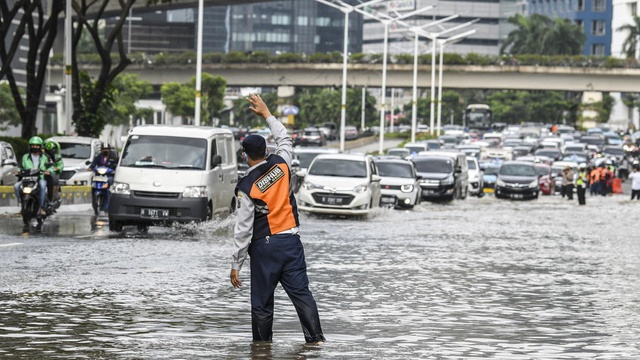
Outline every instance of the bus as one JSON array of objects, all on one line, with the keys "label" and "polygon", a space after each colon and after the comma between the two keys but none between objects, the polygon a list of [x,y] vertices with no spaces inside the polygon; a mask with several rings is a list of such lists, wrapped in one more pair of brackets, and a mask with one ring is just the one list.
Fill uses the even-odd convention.
[{"label": "bus", "polygon": [[465,122],[467,128],[476,130],[487,131],[490,129],[492,122],[492,111],[490,106],[486,104],[469,104],[465,110],[465,114],[464,118]]}]

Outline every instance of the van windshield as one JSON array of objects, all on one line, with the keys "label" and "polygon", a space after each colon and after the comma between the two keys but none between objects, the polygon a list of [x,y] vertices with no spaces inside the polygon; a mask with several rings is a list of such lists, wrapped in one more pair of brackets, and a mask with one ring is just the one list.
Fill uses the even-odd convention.
[{"label": "van windshield", "polygon": [[126,167],[147,167],[173,169],[183,169],[206,170],[207,141],[203,139],[176,137],[133,135],[129,139],[124,149],[120,165]]}]

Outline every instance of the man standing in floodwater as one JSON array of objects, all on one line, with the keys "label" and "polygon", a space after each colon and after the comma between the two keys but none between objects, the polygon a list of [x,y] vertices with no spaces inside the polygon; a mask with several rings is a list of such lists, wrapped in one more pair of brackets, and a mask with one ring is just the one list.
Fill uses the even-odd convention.
[{"label": "man standing in floodwater", "polygon": [[249,135],[242,142],[241,147],[249,168],[236,187],[237,207],[237,220],[234,233],[235,242],[230,279],[232,285],[237,288],[241,286],[239,272],[248,254],[250,258],[252,331],[254,341],[271,341],[274,309],[274,291],[279,282],[293,303],[301,323],[306,343],[319,345],[325,341],[322,331],[316,302],[309,288],[304,251],[300,238],[298,215],[296,201],[290,188],[292,149],[293,142],[286,129],[270,112],[260,96],[252,94],[246,100],[251,104],[250,110],[265,119],[277,144],[275,154],[269,154],[266,147],[266,140],[261,135]]}]

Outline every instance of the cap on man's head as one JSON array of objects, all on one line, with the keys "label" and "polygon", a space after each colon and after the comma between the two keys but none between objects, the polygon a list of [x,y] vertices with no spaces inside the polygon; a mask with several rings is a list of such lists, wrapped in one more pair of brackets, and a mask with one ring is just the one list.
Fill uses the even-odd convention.
[{"label": "cap on man's head", "polygon": [[259,135],[252,134],[244,138],[242,142],[242,147],[244,152],[251,155],[259,155],[265,153],[266,149],[266,141],[263,136]]}]

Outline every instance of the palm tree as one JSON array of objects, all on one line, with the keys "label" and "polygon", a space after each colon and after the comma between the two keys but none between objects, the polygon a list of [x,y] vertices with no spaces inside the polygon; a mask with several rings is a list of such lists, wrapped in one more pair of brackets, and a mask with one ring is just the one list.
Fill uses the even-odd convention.
[{"label": "palm tree", "polygon": [[623,44],[623,50],[627,57],[628,58],[634,58],[640,55],[635,52],[637,52],[638,40],[640,36],[640,17],[636,16],[635,15],[633,24],[629,24],[621,26],[616,30],[619,32],[628,32],[628,36]]},{"label": "palm tree", "polygon": [[549,29],[543,37],[544,54],[549,55],[576,55],[582,52],[583,45],[586,38],[582,28],[568,19],[564,19],[556,18],[552,28]]}]

